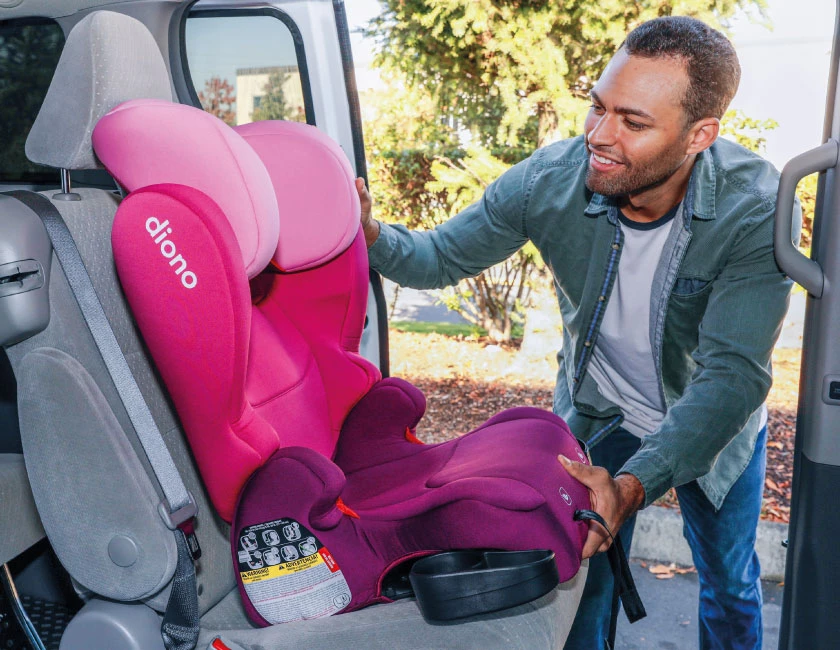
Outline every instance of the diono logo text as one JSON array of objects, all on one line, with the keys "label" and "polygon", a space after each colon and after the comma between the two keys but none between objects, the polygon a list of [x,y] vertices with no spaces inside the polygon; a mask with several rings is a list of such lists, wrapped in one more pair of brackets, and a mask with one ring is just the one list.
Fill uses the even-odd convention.
[{"label": "diono logo text", "polygon": [[169,221],[165,219],[162,223],[154,216],[146,220],[146,229],[156,244],[159,244],[161,254],[166,258],[170,260],[169,265],[174,268],[176,276],[180,276],[179,277],[183,286],[188,289],[193,289],[197,283],[197,276],[191,271],[187,270],[187,261],[178,253],[175,245],[171,240],[167,239],[167,235],[172,234],[172,230],[169,226]]}]

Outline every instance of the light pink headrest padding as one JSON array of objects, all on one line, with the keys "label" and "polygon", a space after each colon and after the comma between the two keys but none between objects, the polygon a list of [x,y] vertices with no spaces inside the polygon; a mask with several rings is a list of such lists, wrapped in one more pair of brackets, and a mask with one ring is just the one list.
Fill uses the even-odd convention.
[{"label": "light pink headrest padding", "polygon": [[254,277],[268,265],[277,246],[279,227],[277,200],[267,171],[259,157],[243,138],[221,120],[197,108],[165,101],[143,99],[122,103],[102,118],[95,127],[92,138],[96,155],[121,185],[130,191],[154,184],[171,183],[186,185],[201,191],[213,200],[227,217],[237,238],[248,278]]},{"label": "light pink headrest padding", "polygon": [[355,188],[353,170],[343,151],[332,139],[312,126],[293,122],[263,121],[234,127],[254,149],[264,162],[282,207],[280,218],[280,237],[273,261],[281,270],[294,271],[315,267],[332,259],[348,248],[358,231],[360,223],[360,206],[358,194]]}]

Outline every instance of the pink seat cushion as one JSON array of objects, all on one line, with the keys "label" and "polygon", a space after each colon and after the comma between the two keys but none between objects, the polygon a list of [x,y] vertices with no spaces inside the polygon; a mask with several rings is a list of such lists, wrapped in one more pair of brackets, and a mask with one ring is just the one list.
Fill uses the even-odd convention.
[{"label": "pink seat cushion", "polygon": [[360,205],[350,164],[340,147],[329,137],[314,127],[305,124],[277,121],[261,121],[235,127],[236,131],[253,147],[267,168],[277,197],[281,197],[283,208],[280,213],[280,237],[273,260],[278,268],[287,271],[298,271],[314,267],[331,259],[348,247],[358,232],[360,220]]}]

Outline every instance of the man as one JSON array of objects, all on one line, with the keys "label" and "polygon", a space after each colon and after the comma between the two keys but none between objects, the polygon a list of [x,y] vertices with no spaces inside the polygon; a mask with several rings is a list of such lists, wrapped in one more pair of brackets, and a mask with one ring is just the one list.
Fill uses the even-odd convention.
[{"label": "man", "polygon": [[[359,180],[364,228],[372,267],[400,284],[420,288],[442,287],[476,274],[507,257],[531,239],[553,273],[565,328],[553,408],[590,447],[595,468],[560,458],[569,472],[589,487],[594,507],[629,548],[636,513],[676,485],[688,540],[700,578],[700,645],[704,648],[761,648],[762,634],[759,566],[754,544],[764,482],[766,427],[765,397],[771,385],[770,356],[786,310],[790,283],[773,260],[773,217],[778,175],[771,165],[741,147],[719,138],[719,121],[736,90],[741,72],[734,49],[723,35],[695,19],[670,17],[647,22],[631,32],[592,90],[584,136],[549,145],[509,170],[488,188],[481,200],[433,231],[414,234],[401,227],[381,225],[370,217],[370,197]],[[592,558],[583,599],[565,648],[603,649],[611,610],[612,581],[605,555],[594,555],[610,546],[608,534],[592,522],[583,555]]]}]

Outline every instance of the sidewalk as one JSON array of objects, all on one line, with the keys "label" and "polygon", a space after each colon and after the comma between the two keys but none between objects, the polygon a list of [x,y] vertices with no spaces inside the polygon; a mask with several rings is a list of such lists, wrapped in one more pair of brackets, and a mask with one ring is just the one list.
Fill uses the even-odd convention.
[{"label": "sidewalk", "polygon": [[[655,561],[666,564],[673,563],[686,566],[693,565],[689,548],[682,534],[682,518],[676,510],[656,506],[652,506],[638,513],[631,552],[632,558]],[[756,548],[761,565],[761,579],[779,582],[784,581],[786,550],[781,544],[787,537],[787,525],[768,521],[760,521],[757,532]]]},{"label": "sidewalk", "polygon": [[[680,650],[698,647],[698,627],[697,616],[699,588],[696,573],[677,575],[669,579],[659,580],[636,560],[631,562],[631,569],[648,616],[631,626],[623,613],[619,613],[616,641],[616,648],[622,650]],[[778,642],[783,588],[775,582],[763,581],[763,626],[764,630],[763,647],[769,649],[778,648]]]}]

